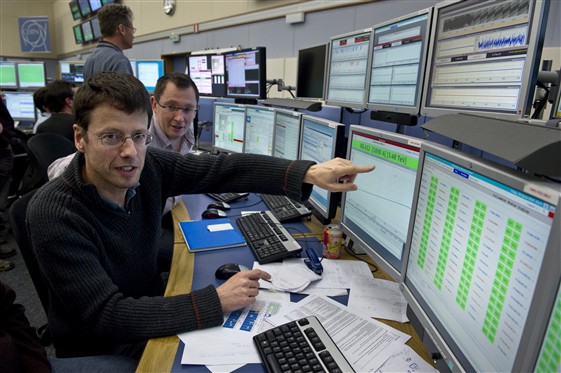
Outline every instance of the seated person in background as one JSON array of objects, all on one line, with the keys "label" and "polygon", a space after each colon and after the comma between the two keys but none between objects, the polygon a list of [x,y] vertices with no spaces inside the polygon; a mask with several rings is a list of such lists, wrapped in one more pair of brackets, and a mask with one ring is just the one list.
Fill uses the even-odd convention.
[{"label": "seated person in background", "polygon": [[33,99],[35,108],[40,111],[40,115],[37,120],[33,127],[33,133],[36,134],[38,126],[51,116],[48,110],[45,105],[46,93],[46,87],[42,87],[37,90],[33,93]]},{"label": "seated person in background", "polygon": [[[374,166],[359,166],[343,159],[335,159],[319,165],[309,161],[292,161],[251,154],[185,155],[150,147],[152,136],[147,130],[152,111],[148,94],[139,80],[127,73],[103,72],[88,80],[77,92],[74,103],[75,125],[75,142],[79,151],[64,172],[36,192],[27,209],[27,226],[37,259],[49,291],[50,304],[48,320],[57,356],[75,356],[101,354],[120,354],[139,358],[148,339],[219,325],[223,322],[223,314],[253,304],[257,295],[260,278],[270,279],[270,275],[258,269],[238,273],[219,287],[210,286],[180,295],[163,297],[164,285],[157,271],[158,240],[160,235],[160,216],[166,199],[175,195],[211,192],[254,192],[272,194],[284,194],[296,200],[308,199],[314,184],[334,192],[357,190],[354,182],[357,173],[372,171]],[[337,183],[340,177],[349,177],[349,183]]]},{"label": "seated person in background", "polygon": [[59,134],[74,142],[74,133],[73,129],[74,121],[74,117],[72,113],[73,107],[73,99],[76,89],[71,83],[63,80],[56,80],[46,85],[45,96],[45,106],[51,114],[49,118],[44,121],[37,129],[37,133],[43,133],[47,132]]}]

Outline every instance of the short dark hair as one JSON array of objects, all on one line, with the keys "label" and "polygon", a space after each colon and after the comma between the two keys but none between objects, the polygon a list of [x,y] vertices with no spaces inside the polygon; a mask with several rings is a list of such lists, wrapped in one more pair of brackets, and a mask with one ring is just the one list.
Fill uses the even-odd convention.
[{"label": "short dark hair", "polygon": [[45,89],[44,106],[52,113],[57,113],[62,111],[64,107],[67,98],[73,98],[74,94],[74,85],[68,81],[60,80],[55,80],[46,85]]},{"label": "short dark hair", "polygon": [[152,117],[152,112],[149,95],[144,86],[137,78],[129,74],[120,72],[101,72],[86,81],[78,90],[74,99],[74,115],[76,124],[87,131],[91,118],[91,112],[96,108],[104,104],[108,104],[120,111],[130,114],[139,111],[146,113],[147,117],[147,125],[149,125]]},{"label": "short dark hair", "polygon": [[133,26],[130,23],[133,17],[132,10],[128,6],[121,4],[114,3],[110,3],[102,7],[98,13],[98,18],[99,22],[100,30],[102,37],[109,37],[114,35],[117,31],[117,27],[121,24],[128,26]]},{"label": "short dark hair", "polygon": [[36,108],[42,113],[46,112],[47,111],[46,106],[46,87],[42,87],[37,90],[33,93],[33,101]]},{"label": "short dark hair", "polygon": [[192,88],[195,90],[197,105],[199,101],[199,92],[197,87],[193,80],[187,75],[183,73],[179,72],[170,72],[160,77],[157,81],[156,86],[154,92],[154,97],[158,103],[166,87],[168,82],[174,83],[178,88],[183,89]]}]

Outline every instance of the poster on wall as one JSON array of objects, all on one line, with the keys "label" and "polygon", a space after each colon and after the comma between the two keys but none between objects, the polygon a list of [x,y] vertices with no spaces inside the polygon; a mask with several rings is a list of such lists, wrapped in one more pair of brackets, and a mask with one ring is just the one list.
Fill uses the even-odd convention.
[{"label": "poster on wall", "polygon": [[49,33],[48,20],[48,16],[36,16],[34,17],[19,17],[18,21],[19,27],[21,52],[51,52],[50,37]]}]

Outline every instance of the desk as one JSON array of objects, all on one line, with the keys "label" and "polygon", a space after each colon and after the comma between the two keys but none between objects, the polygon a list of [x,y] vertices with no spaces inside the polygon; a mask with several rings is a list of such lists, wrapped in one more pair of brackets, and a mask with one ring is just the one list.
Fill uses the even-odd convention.
[{"label": "desk", "polygon": [[[190,253],[179,230],[175,230],[174,251],[172,265],[165,294],[167,296],[191,292],[194,283],[197,288],[213,283],[219,284],[213,273],[199,274],[194,281],[195,265],[195,255]],[[151,339],[148,343],[136,372],[171,372],[181,359],[180,353],[183,349],[183,345],[177,336],[170,336],[161,338]],[[174,226],[180,221],[190,220],[190,215],[195,219],[199,219],[200,214],[211,200],[207,196],[202,195],[198,196],[186,196],[172,211]],[[197,268],[205,267],[211,262],[214,267],[229,261],[241,262],[235,259],[243,254],[247,258],[247,247],[226,250],[208,251],[197,254]],[[385,320],[380,321],[411,336],[407,344],[428,362],[432,362],[412,324]],[[301,223],[285,225],[296,238],[320,235],[324,228],[317,219],[313,218],[305,223],[305,229]],[[257,210],[265,208],[259,202],[259,197],[251,194],[247,201],[234,202],[228,216],[240,215],[241,209],[248,210]],[[384,271],[378,270],[375,274],[376,278],[391,279]],[[354,259],[350,254],[343,252],[342,259]],[[221,257],[220,263],[216,263],[217,254]],[[245,263],[242,260],[241,264],[252,266],[252,263]],[[372,263],[367,256],[363,257]]]}]

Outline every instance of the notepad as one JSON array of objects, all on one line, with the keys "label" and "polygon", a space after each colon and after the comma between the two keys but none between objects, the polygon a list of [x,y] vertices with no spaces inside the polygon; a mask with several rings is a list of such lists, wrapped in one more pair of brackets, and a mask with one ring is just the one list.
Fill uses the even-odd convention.
[{"label": "notepad", "polygon": [[247,243],[244,238],[238,230],[233,226],[227,217],[222,219],[202,220],[182,222],[178,223],[189,251],[195,252],[243,246]]}]

